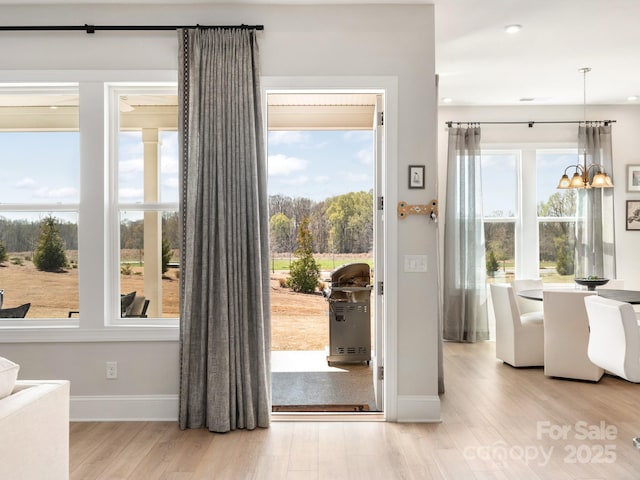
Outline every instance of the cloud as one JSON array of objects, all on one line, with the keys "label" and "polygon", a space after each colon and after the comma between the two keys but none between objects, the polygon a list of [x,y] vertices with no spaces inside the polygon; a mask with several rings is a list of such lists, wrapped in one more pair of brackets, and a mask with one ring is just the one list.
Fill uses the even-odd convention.
[{"label": "cloud", "polygon": [[327,184],[332,182],[332,178],[329,176],[318,176],[314,177],[314,182],[318,184]]},{"label": "cloud", "polygon": [[355,155],[355,156],[359,163],[363,164],[364,165],[372,165],[373,163],[373,152],[372,148],[368,148],[366,149],[362,149],[358,151]]},{"label": "cloud", "polygon": [[30,189],[36,186],[37,182],[33,179],[29,177],[27,177],[17,182],[16,186],[17,188],[26,189]]},{"label": "cloud", "polygon": [[281,184],[289,186],[300,186],[308,184],[310,180],[308,176],[302,175],[286,179],[280,181]]},{"label": "cloud", "polygon": [[177,189],[179,186],[179,181],[177,177],[168,177],[170,178],[166,178],[163,182],[163,186],[167,187],[168,188]]},{"label": "cloud", "polygon": [[287,145],[291,144],[300,143],[306,141],[307,137],[303,132],[297,131],[272,131],[268,133],[269,137],[269,145]]},{"label": "cloud", "polygon": [[72,187],[66,187],[54,188],[44,187],[39,189],[34,192],[34,196],[38,198],[54,198],[58,199],[63,198],[74,197],[79,198],[79,193],[77,189]]},{"label": "cloud", "polygon": [[169,156],[161,158],[161,173],[166,174],[174,174],[178,173],[179,169],[178,161],[177,157],[173,156]]},{"label": "cloud", "polygon": [[120,161],[118,164],[118,170],[120,175],[133,173],[144,172],[144,163],[142,158],[132,158],[134,159]]},{"label": "cloud", "polygon": [[294,173],[306,170],[309,162],[306,160],[288,156],[282,154],[272,155],[268,157],[268,176],[288,176]]},{"label": "cloud", "polygon": [[120,188],[119,191],[119,197],[122,201],[122,199],[142,199],[144,196],[144,190],[140,188]]}]

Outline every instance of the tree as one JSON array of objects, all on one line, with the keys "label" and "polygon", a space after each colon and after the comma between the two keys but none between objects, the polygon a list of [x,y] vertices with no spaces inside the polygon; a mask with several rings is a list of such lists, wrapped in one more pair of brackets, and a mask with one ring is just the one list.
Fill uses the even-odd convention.
[{"label": "tree", "polygon": [[293,223],[284,213],[275,213],[270,220],[270,227],[271,247],[274,252],[290,252],[292,247],[292,239]]},{"label": "tree", "polygon": [[320,269],[318,264],[313,257],[313,240],[309,228],[309,220],[306,216],[299,224],[297,240],[298,245],[294,253],[297,259],[292,262],[290,270],[290,276],[287,281],[287,285],[293,290],[297,292],[308,293],[313,293],[317,286],[320,273]]},{"label": "tree", "polygon": [[56,219],[52,216],[48,216],[42,220],[39,240],[33,258],[33,262],[38,270],[50,272],[61,272],[68,263],[63,241],[60,235]]},{"label": "tree", "polygon": [[554,239],[556,250],[556,270],[559,275],[574,275],[574,259],[573,252],[569,247],[569,242],[566,236],[559,236]]},{"label": "tree", "polygon": [[173,250],[172,250],[170,241],[166,238],[163,237],[162,242],[162,249],[161,260],[162,264],[161,266],[162,270],[162,274],[165,274],[168,270],[168,265],[172,258],[173,254]]},{"label": "tree", "polygon": [[0,241],[0,264],[4,263],[8,258],[8,254],[6,250],[6,248],[4,242]]},{"label": "tree", "polygon": [[489,250],[486,260],[486,268],[487,272],[491,277],[495,276],[495,272],[499,270],[499,264],[495,254],[493,250]]}]

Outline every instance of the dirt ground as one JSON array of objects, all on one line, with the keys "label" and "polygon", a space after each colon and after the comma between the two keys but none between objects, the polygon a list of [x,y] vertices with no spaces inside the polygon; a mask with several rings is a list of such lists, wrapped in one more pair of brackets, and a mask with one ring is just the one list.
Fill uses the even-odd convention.
[{"label": "dirt ground", "polygon": [[[280,286],[280,279],[286,278],[286,272],[276,272],[271,274],[272,336],[272,350],[323,350],[328,343],[329,328],[328,315],[328,303],[320,293],[311,295],[297,293]],[[30,301],[32,305],[27,318],[66,318],[70,310],[78,310],[78,269],[70,269],[64,273],[39,272],[30,261],[24,261],[22,265],[16,265],[7,260],[0,268],[0,289],[4,289],[4,308],[17,306]],[[178,317],[178,304],[179,282],[176,270],[169,270],[163,282],[163,317]],[[143,292],[144,279],[141,268],[134,267],[131,275],[121,275],[122,292],[138,291]]]}]

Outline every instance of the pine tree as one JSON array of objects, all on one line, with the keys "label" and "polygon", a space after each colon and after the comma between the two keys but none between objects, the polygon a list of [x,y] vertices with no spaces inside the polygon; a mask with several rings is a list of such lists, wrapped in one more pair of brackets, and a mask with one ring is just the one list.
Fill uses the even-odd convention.
[{"label": "pine tree", "polygon": [[49,216],[42,220],[38,243],[33,258],[33,262],[38,270],[50,272],[60,272],[66,267],[68,263],[63,241],[60,234],[55,217]]},{"label": "pine tree", "polygon": [[301,222],[298,229],[297,240],[298,246],[294,253],[297,259],[292,262],[290,270],[290,276],[287,281],[287,285],[296,292],[309,293],[315,292],[320,274],[320,269],[318,264],[313,257],[313,241],[309,226],[309,218],[305,217]]},{"label": "pine tree", "polygon": [[173,251],[170,243],[168,239],[164,238],[162,240],[162,251],[161,258],[162,264],[161,266],[162,270],[162,274],[165,274],[168,270],[168,265],[171,260],[173,255]]},{"label": "pine tree", "polygon": [[0,241],[0,264],[4,263],[8,258],[8,254],[6,250],[6,246],[5,246],[4,242]]},{"label": "pine tree", "polygon": [[499,269],[499,264],[495,254],[493,250],[489,250],[489,252],[486,259],[486,268],[487,272],[491,277],[495,276],[495,272]]}]

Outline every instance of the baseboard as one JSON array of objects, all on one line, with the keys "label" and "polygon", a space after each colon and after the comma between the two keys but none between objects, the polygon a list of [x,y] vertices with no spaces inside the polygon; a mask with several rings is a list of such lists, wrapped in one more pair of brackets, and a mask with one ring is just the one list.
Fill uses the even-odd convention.
[{"label": "baseboard", "polygon": [[178,415],[178,395],[110,395],[106,396],[71,396],[70,401],[70,421],[177,421]]},{"label": "baseboard", "polygon": [[440,398],[436,395],[398,395],[397,400],[397,422],[414,422],[435,423],[441,421]]}]

